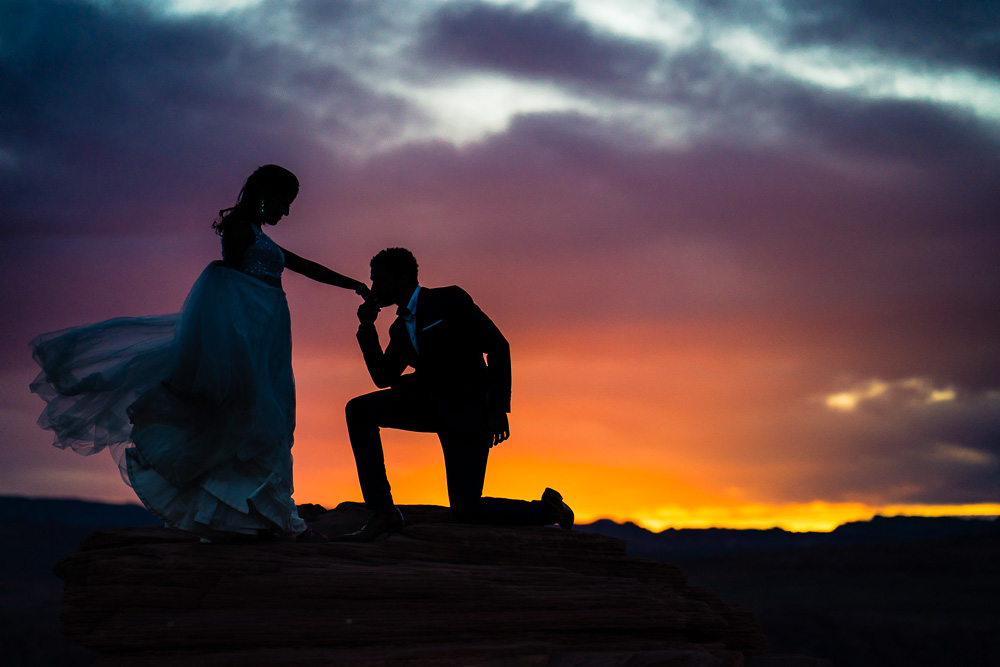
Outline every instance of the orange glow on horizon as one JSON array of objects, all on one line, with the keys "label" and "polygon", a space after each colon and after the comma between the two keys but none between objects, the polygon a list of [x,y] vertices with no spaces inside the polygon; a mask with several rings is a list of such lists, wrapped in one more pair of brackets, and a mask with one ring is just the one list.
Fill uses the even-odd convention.
[{"label": "orange glow on horizon", "polygon": [[[814,436],[822,431],[796,430],[803,421],[826,427],[846,417],[827,408],[810,385],[794,380],[794,368],[783,345],[767,348],[746,332],[723,344],[706,341],[703,332],[634,327],[627,332],[595,325],[588,330],[542,336],[514,328],[507,334],[512,343],[514,380],[510,440],[492,451],[483,495],[531,500],[539,498],[545,486],[559,490],[584,524],[603,518],[632,522],[653,531],[675,528],[785,529],[792,531],[830,531],[842,524],[882,516],[1000,516],[1000,504],[980,503],[961,505],[898,504],[876,494],[801,497],[809,481],[834,474],[833,464],[855,465],[836,450],[828,455]],[[374,389],[350,339],[331,346],[325,342],[297,346],[295,361],[299,402],[294,451],[296,500],[332,507],[341,502],[362,500],[342,408],[351,397]],[[400,504],[448,504],[443,458],[435,435],[383,430],[386,463],[395,501]],[[627,339],[642,355],[622,354],[620,342]]]},{"label": "orange glow on horizon", "polygon": [[[498,450],[491,458],[483,495],[534,500],[547,485],[558,489],[574,509],[578,523],[584,524],[607,518],[620,523],[631,522],[653,532],[674,528],[784,529],[793,532],[828,532],[845,523],[870,520],[876,516],[975,517],[1000,516],[1000,504],[936,505],[872,505],[857,502],[759,503],[712,495],[697,486],[649,469],[559,463],[554,460],[517,459]],[[386,438],[386,460],[395,499],[398,504],[448,504],[444,466],[435,436],[427,434],[394,433]],[[330,508],[344,501],[362,501],[352,460],[343,465],[307,469],[297,468],[296,502],[314,502]]]}]

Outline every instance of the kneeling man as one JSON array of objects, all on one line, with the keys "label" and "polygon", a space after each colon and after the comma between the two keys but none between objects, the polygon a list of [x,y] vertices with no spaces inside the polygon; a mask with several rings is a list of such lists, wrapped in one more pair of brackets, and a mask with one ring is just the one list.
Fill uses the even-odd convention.
[{"label": "kneeling man", "polygon": [[[379,391],[356,397],[346,405],[347,424],[365,504],[373,513],[364,528],[341,539],[366,542],[403,528],[403,517],[394,504],[386,474],[380,431],[381,427],[438,434],[444,455],[451,512],[457,521],[504,525],[544,525],[557,523],[567,530],[573,526],[574,514],[555,490],[545,489],[540,500],[529,501],[481,497],[490,448],[508,439],[511,384],[510,346],[498,328],[461,287],[425,288],[418,284],[418,265],[412,254],[404,248],[389,248],[378,253],[371,261],[371,297],[357,310],[360,323],[357,337],[369,372]],[[381,307],[397,305],[396,318],[389,330],[389,343],[383,352],[375,325]],[[409,365],[415,372],[402,374]]]}]

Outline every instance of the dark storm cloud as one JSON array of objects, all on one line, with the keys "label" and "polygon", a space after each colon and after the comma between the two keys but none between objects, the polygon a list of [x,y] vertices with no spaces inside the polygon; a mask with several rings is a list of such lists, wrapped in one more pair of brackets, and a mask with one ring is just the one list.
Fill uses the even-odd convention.
[{"label": "dark storm cloud", "polygon": [[[411,4],[394,0],[338,0],[334,3],[327,0],[297,0],[291,4],[292,17],[297,29],[321,42],[328,47],[340,47],[364,51],[365,47],[391,36],[399,31],[399,25],[416,13]],[[259,8],[266,17],[269,8],[264,5]]]},{"label": "dark storm cloud", "polygon": [[841,0],[833,2],[814,3],[807,0],[795,0],[785,3],[790,21],[786,34],[787,42],[792,45],[864,48],[921,62],[973,68],[989,75],[1000,75],[1000,4],[981,0],[951,0],[944,2],[911,2],[907,0]]},{"label": "dark storm cloud", "polygon": [[471,3],[445,4],[424,26],[420,50],[424,55],[459,68],[491,70],[524,77],[598,83],[642,80],[659,60],[659,50],[652,45],[599,33],[576,15],[571,4],[548,2],[529,10],[514,7]]},{"label": "dark storm cloud", "polygon": [[[364,15],[364,2],[355,0],[341,0],[333,3],[326,0],[298,0],[294,3],[296,16],[299,24],[303,27],[314,27],[327,30],[343,24]],[[370,5],[379,3],[366,3]]]},{"label": "dark storm cloud", "polygon": [[805,132],[822,139],[822,148],[854,153],[875,160],[883,160],[951,169],[963,162],[971,167],[988,167],[995,170],[1000,162],[997,157],[1000,135],[973,117],[926,102],[899,100],[856,100],[844,96],[814,90],[812,95],[801,91],[786,98],[792,131]]},{"label": "dark storm cloud", "polygon": [[[125,220],[147,218],[158,205],[177,203],[167,193],[184,191],[186,197],[196,197],[198,184],[190,182],[193,163],[202,175],[225,174],[228,164],[257,165],[263,155],[318,155],[317,134],[348,143],[381,118],[397,118],[406,111],[400,103],[370,94],[341,69],[313,62],[290,48],[251,44],[221,19],[162,19],[130,6],[113,12],[78,3],[23,0],[0,5],[0,89],[0,145],[11,157],[12,166],[0,174],[0,188],[5,200],[5,232],[39,232],[52,225],[78,227],[96,193],[114,193],[117,216],[101,220],[87,218],[95,230],[127,227]],[[289,100],[323,102],[322,117],[306,116]]]},{"label": "dark storm cloud", "polygon": [[613,95],[621,101],[673,105],[694,112],[714,136],[745,137],[754,132],[752,117],[777,106],[798,87],[773,73],[760,70],[746,72],[732,63],[703,37],[689,46],[666,52],[660,45],[601,32],[580,18],[569,3],[543,3],[531,9],[466,2],[444,6],[424,22],[417,50],[432,67],[444,68],[444,72],[467,70],[490,71],[549,83],[585,94]]},{"label": "dark storm cloud", "polygon": [[[992,231],[991,222],[1000,210],[998,196],[985,184],[1000,176],[996,155],[981,146],[987,137],[965,130],[965,136],[951,143],[947,159],[920,142],[936,143],[936,133],[960,134],[941,117],[929,137],[907,137],[892,149],[884,135],[897,131],[900,115],[871,113],[871,122],[856,118],[867,110],[859,104],[846,110],[830,107],[821,120],[800,121],[799,144],[774,148],[750,147],[724,136],[677,150],[651,148],[638,137],[624,138],[627,129],[573,114],[539,114],[516,117],[508,131],[462,149],[439,145],[419,145],[374,159],[362,178],[395,199],[453,201],[462,216],[488,221],[500,202],[515,200],[524,217],[508,221],[501,232],[522,231],[528,236],[513,236],[508,242],[537,242],[533,234],[565,234],[559,241],[581,247],[640,243],[663,231],[745,244],[774,243],[785,249],[818,243],[823,251],[896,234],[910,238],[925,232]],[[857,170],[848,171],[816,157],[832,153],[855,158]],[[965,178],[966,188],[954,193],[956,180]],[[607,225],[608,219],[628,222],[613,228]],[[893,172],[902,163],[908,168],[900,177]],[[820,146],[810,156],[799,149]],[[477,233],[489,232],[488,226],[476,226]],[[831,127],[836,121],[844,131],[837,133]]]},{"label": "dark storm cloud", "polygon": [[24,189],[11,203],[9,224],[20,227],[66,209],[70,203],[87,199],[90,192],[117,192],[126,200],[137,184],[128,182],[127,172],[142,163],[145,174],[167,165],[182,148],[188,157],[199,157],[198,145],[183,146],[184,110],[193,101],[218,104],[212,83],[205,80],[210,65],[219,63],[233,46],[231,37],[220,25],[171,26],[157,23],[142,12],[128,11],[112,16],[88,5],[42,1],[37,3],[5,3],[0,26],[3,42],[14,38],[21,48],[4,52],[2,81],[4,86],[2,121],[6,146],[16,156],[18,185]]},{"label": "dark storm cloud", "polygon": [[700,0],[684,2],[702,21],[717,25],[745,25],[762,29],[788,47],[826,47],[849,50],[862,50],[891,58],[935,66],[970,68],[988,75],[996,75],[1000,70],[1000,4],[978,0],[959,0],[939,2],[912,2],[908,0],[835,0],[819,3],[808,0],[787,0],[765,4],[752,0]]},{"label": "dark storm cloud", "polygon": [[[664,57],[660,80],[655,84],[639,82],[621,95],[636,101],[662,103],[690,111],[698,119],[709,142],[756,151],[773,151],[776,144],[789,153],[821,157],[839,156],[872,166],[907,167],[917,170],[916,178],[947,178],[948,174],[959,174],[967,186],[970,179],[984,186],[1000,173],[1000,135],[995,126],[966,111],[923,100],[867,99],[850,90],[833,90],[791,78],[765,68],[740,69],[715,49],[699,44]],[[1000,196],[991,196],[976,204],[997,210]],[[987,195],[995,190],[984,187],[980,192]]]},{"label": "dark storm cloud", "polygon": [[[549,81],[588,92],[613,93],[623,101],[675,106],[693,113],[712,142],[751,147],[763,137],[783,136],[789,152],[804,151],[832,154],[873,165],[911,166],[940,178],[946,172],[991,178],[998,172],[1000,135],[974,116],[925,101],[868,100],[857,97],[853,90],[835,91],[792,79],[768,68],[740,68],[709,44],[713,30],[688,47],[663,54],[649,44],[600,34],[574,14],[569,4],[545,3],[531,10],[471,3],[445,5],[424,26],[420,50],[436,62],[459,68],[482,69]],[[754,3],[708,3],[707,8],[719,23],[744,18],[780,31],[788,27]],[[826,11],[848,15],[879,11],[860,4],[825,5],[809,12],[799,5],[789,6],[791,24],[820,20]],[[927,35],[933,32],[933,22],[919,7],[900,22]],[[945,45],[958,36],[934,34],[933,39]],[[627,133],[627,128],[608,127],[607,132]],[[932,10],[952,17],[951,9]],[[978,206],[997,206],[996,198]]]},{"label": "dark storm cloud", "polygon": [[1000,484],[1000,424],[996,417],[1000,408],[1000,397],[997,393],[960,391],[953,400],[926,403],[924,394],[903,382],[896,381],[884,395],[861,401],[855,411],[818,418],[812,415],[808,429],[794,433],[798,437],[812,439],[814,451],[818,442],[829,454],[823,467],[803,476],[800,483],[823,495],[849,500],[870,500],[878,496],[884,503],[917,504],[960,504],[980,502],[995,497]]}]

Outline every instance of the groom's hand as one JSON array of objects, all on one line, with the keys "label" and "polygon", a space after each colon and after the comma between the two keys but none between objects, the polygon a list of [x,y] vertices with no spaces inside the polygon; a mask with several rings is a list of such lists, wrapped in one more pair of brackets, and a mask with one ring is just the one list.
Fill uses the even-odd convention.
[{"label": "groom's hand", "polygon": [[373,301],[366,301],[360,305],[357,312],[360,323],[366,326],[373,326],[380,311],[380,307]]},{"label": "groom's hand", "polygon": [[491,447],[498,445],[509,438],[509,421],[506,412],[491,412],[488,417],[488,429],[492,436]]}]

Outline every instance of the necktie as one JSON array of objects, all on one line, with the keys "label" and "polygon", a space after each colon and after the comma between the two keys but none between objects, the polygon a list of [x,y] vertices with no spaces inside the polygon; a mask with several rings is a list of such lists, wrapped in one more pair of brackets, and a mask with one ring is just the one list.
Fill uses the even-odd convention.
[{"label": "necktie", "polygon": [[415,320],[415,315],[405,307],[400,306],[397,310],[397,316],[403,319],[409,335],[412,344],[415,350],[417,350]]}]

